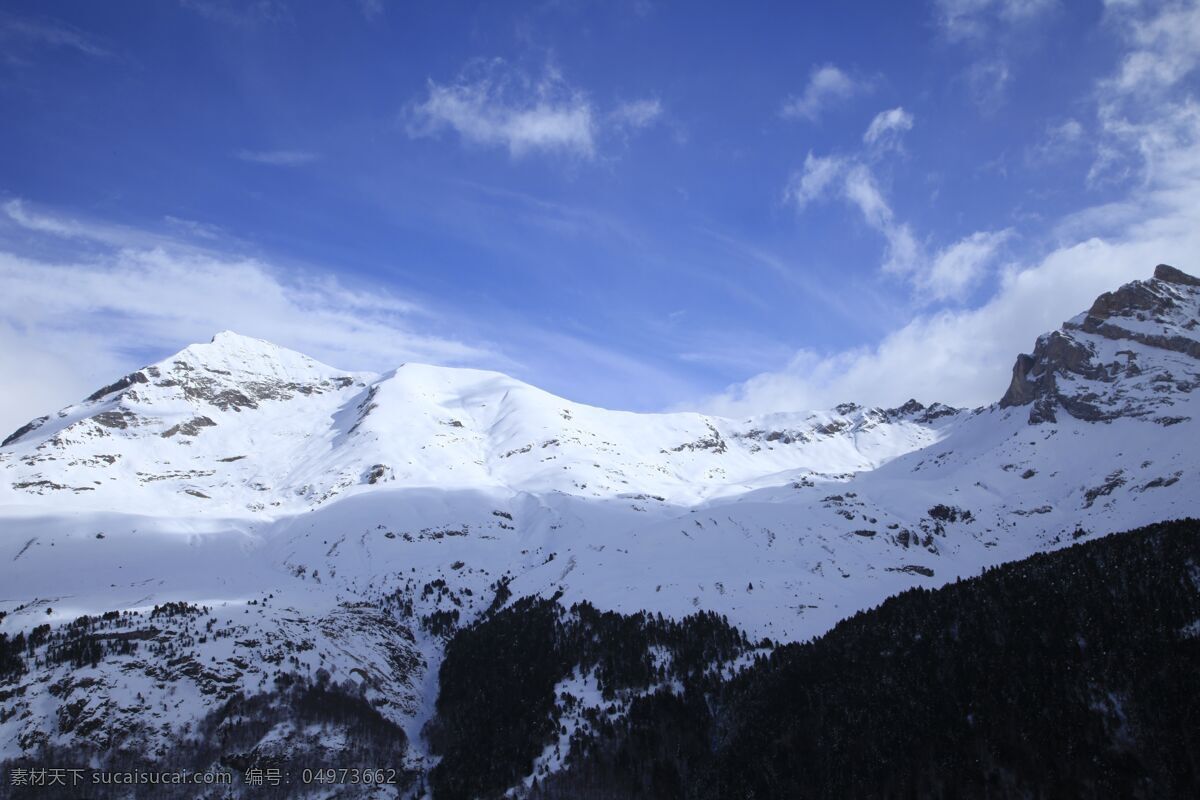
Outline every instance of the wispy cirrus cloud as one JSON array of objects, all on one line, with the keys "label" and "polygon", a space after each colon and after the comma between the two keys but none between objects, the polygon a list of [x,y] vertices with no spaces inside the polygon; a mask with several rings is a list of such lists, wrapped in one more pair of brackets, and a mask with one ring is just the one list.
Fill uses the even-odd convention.
[{"label": "wispy cirrus cloud", "polygon": [[654,126],[666,114],[662,102],[654,97],[621,102],[607,111],[597,106],[588,93],[568,83],[558,68],[548,64],[537,77],[500,59],[471,61],[454,81],[444,83],[428,80],[426,97],[406,109],[407,131],[411,138],[434,137],[452,131],[463,143],[474,147],[505,149],[514,160],[534,154],[557,154],[588,160],[595,158],[605,137],[626,137]]},{"label": "wispy cirrus cloud", "polygon": [[1116,184],[1129,181],[1148,182],[1159,178],[1162,170],[1175,168],[1172,162],[1196,140],[1200,106],[1192,79],[1200,66],[1200,2],[1176,2],[1163,4],[1110,3],[1106,10],[1106,22],[1122,39],[1126,48],[1115,73],[1098,83],[1095,93],[1096,119],[1094,160],[1088,175],[1089,185]]},{"label": "wispy cirrus cloud", "polygon": [[[917,269],[920,247],[909,225],[898,220],[889,202],[885,197],[872,168],[864,163],[854,163],[847,168],[842,184],[843,197],[860,210],[866,224],[884,236],[887,246],[883,267],[887,272],[906,273]],[[943,299],[939,296],[931,299]]]},{"label": "wispy cirrus cloud", "polygon": [[952,40],[980,39],[991,34],[997,26],[1011,26],[1033,21],[1054,8],[1059,0],[935,0],[934,5],[938,24],[944,34]]},{"label": "wispy cirrus cloud", "polygon": [[385,12],[385,7],[384,0],[359,0],[359,5],[364,16],[369,20],[374,20],[382,16]]},{"label": "wispy cirrus cloud", "polygon": [[839,185],[848,163],[847,157],[837,156],[816,156],[810,151],[806,156],[803,167],[792,174],[784,191],[784,200],[794,205],[797,211],[803,211],[807,205],[826,196],[829,190]]},{"label": "wispy cirrus cloud", "polygon": [[914,116],[901,107],[877,113],[863,135],[865,151],[846,155],[817,156],[808,152],[803,167],[792,174],[784,190],[784,198],[801,213],[812,203],[833,198],[842,200],[857,209],[865,223],[883,237],[886,244],[882,266],[885,271],[905,278],[911,283],[920,302],[927,303],[961,299],[978,284],[1011,236],[1011,231],[977,232],[932,252],[918,238],[909,224],[898,218],[876,175],[876,165],[887,150],[898,147],[899,137],[914,125]]},{"label": "wispy cirrus cloud", "polygon": [[1059,0],[935,0],[933,7],[935,21],[941,34],[949,41],[962,45],[973,59],[961,78],[970,96],[981,111],[987,114],[995,113],[1007,101],[1015,70],[1011,52],[1027,47],[1037,31],[1060,5]]},{"label": "wispy cirrus cloud", "polygon": [[1090,137],[1083,123],[1074,117],[1053,121],[1047,124],[1041,137],[1026,150],[1025,159],[1028,164],[1037,165],[1060,162],[1065,159],[1079,156],[1085,153],[1089,146]]},{"label": "wispy cirrus cloud", "polygon": [[1104,89],[1127,95],[1144,91],[1157,92],[1174,86],[1195,70],[1200,61],[1200,5],[1194,2],[1166,3],[1160,13],[1140,17],[1141,5],[1112,3],[1108,12],[1114,23],[1123,29],[1124,35],[1130,46],[1115,75],[1104,83]]},{"label": "wispy cirrus cloud", "polygon": [[18,227],[24,230],[66,239],[87,240],[114,246],[133,244],[148,245],[155,241],[152,237],[140,238],[134,231],[118,226],[99,225],[70,218],[46,213],[30,207],[22,199],[13,199],[5,202],[2,207],[5,216]]},{"label": "wispy cirrus cloud", "polygon": [[449,83],[428,82],[427,97],[410,108],[408,132],[412,137],[435,136],[448,130],[457,134],[464,143],[481,147],[502,147],[516,159],[535,152],[554,152],[588,158],[594,157],[598,132],[597,112],[586,93],[569,85],[557,69],[549,66],[540,77],[533,79],[523,72],[511,68],[501,59],[469,64],[456,80]]},{"label": "wispy cirrus cloud", "polygon": [[870,81],[857,79],[832,63],[813,68],[802,94],[787,97],[779,112],[784,118],[814,121],[831,106],[867,91],[870,87]]},{"label": "wispy cirrus cloud", "polygon": [[1005,103],[1013,76],[1013,72],[1008,59],[1003,54],[975,61],[967,70],[964,76],[966,85],[971,97],[979,109],[986,113],[994,113]]},{"label": "wispy cirrus cloud", "polygon": [[898,142],[900,135],[908,131],[914,126],[914,116],[901,107],[891,109],[880,112],[873,118],[863,136],[863,140],[865,144],[886,146],[890,143]]},{"label": "wispy cirrus cloud", "polygon": [[615,126],[629,130],[639,130],[650,127],[659,122],[664,113],[662,103],[657,99],[642,99],[621,103],[609,113],[609,118]]},{"label": "wispy cirrus cloud", "polygon": [[313,151],[289,149],[269,150],[248,150],[244,149],[236,152],[235,157],[243,161],[274,166],[301,166],[316,161],[320,156]]},{"label": "wispy cirrus cloud", "polygon": [[291,19],[291,9],[284,0],[179,0],[180,6],[193,12],[210,21],[238,28],[250,28],[265,24],[277,24]]},{"label": "wispy cirrus cloud", "polygon": [[4,43],[9,60],[20,58],[20,52],[42,47],[71,50],[93,58],[112,58],[114,54],[110,46],[98,37],[62,22],[44,18],[22,17],[0,11],[0,43]]}]

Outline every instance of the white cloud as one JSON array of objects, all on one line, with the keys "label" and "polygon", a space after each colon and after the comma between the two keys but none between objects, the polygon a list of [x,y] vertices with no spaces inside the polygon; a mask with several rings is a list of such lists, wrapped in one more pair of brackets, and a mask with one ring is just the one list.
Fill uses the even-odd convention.
[{"label": "white cloud", "polygon": [[886,243],[883,270],[909,279],[923,304],[960,299],[979,282],[1001,246],[1012,232],[976,232],[930,256],[908,224],[899,220],[878,182],[872,164],[887,147],[884,143],[912,127],[913,116],[899,107],[876,114],[862,139],[872,150],[855,156],[816,156],[809,151],[803,168],[793,173],[785,189],[784,198],[802,212],[811,203],[832,197],[839,197],[857,209],[868,226],[883,236]]},{"label": "white cloud", "polygon": [[428,98],[411,109],[411,123],[408,129],[411,136],[434,136],[447,129],[455,131],[464,142],[483,147],[505,147],[514,159],[536,151],[560,152],[586,158],[594,156],[597,133],[596,114],[590,101],[584,93],[567,85],[557,70],[549,69],[536,82],[509,67],[501,60],[471,65],[453,84],[440,84],[430,79],[428,85]]},{"label": "white cloud", "polygon": [[219,226],[188,219],[176,217],[171,215],[165,215],[163,219],[167,226],[185,236],[205,240],[214,241],[229,237]]},{"label": "white cloud", "polygon": [[[483,315],[433,300],[421,302],[379,283],[357,286],[320,268],[242,255],[256,249],[212,225],[175,218],[164,219],[160,232],[73,218],[16,200],[0,205],[0,373],[5,376],[4,392],[0,392],[0,437],[31,419],[79,400],[123,374],[225,329],[270,340],[341,368],[385,371],[407,361],[498,369],[575,400],[624,408],[654,409],[677,397],[696,396],[697,384],[642,353],[629,354],[561,328],[533,324],[516,309],[496,308]],[[506,192],[506,200],[539,205],[535,214],[554,217],[554,224],[591,235],[623,237],[629,234],[603,216]]]},{"label": "white cloud", "polygon": [[966,73],[967,85],[974,103],[985,113],[993,113],[1005,102],[1012,76],[1009,64],[1004,57],[1000,56],[974,62]]},{"label": "white cloud", "polygon": [[894,142],[900,134],[912,129],[914,121],[913,115],[900,107],[877,113],[863,136],[864,143],[871,145],[886,145],[890,142]]},{"label": "white cloud", "polygon": [[1096,87],[1098,130],[1095,159],[1087,178],[1090,185],[1133,181],[1151,182],[1161,169],[1172,169],[1170,162],[1194,140],[1200,109],[1192,86],[1186,79],[1200,67],[1200,3],[1175,2],[1162,5],[1129,4],[1108,6],[1106,20],[1126,42],[1127,49],[1115,73]]},{"label": "white cloud", "polygon": [[477,147],[504,147],[514,159],[537,152],[563,154],[591,160],[606,136],[624,138],[657,125],[666,113],[657,97],[625,101],[608,110],[598,108],[585,92],[569,85],[558,70],[549,65],[537,79],[499,59],[470,62],[454,82],[444,84],[429,80],[427,98],[409,107],[407,131],[411,137],[439,136],[443,131],[454,131],[463,142]]},{"label": "white cloud", "polygon": [[946,39],[963,44],[974,53],[974,60],[961,76],[974,103],[986,114],[993,114],[1006,102],[1013,77],[1011,52],[1028,50],[1030,40],[1037,40],[1040,31],[1045,29],[1045,20],[1060,4],[1058,0],[934,0],[935,21]]},{"label": "white cloud", "polygon": [[0,374],[5,375],[5,391],[0,398],[0,430],[9,431],[35,416],[74,402],[142,363],[148,353],[162,358],[190,342],[206,341],[221,328],[267,339],[346,369],[385,369],[409,360],[443,363],[505,362],[489,347],[430,332],[453,328],[428,309],[387,291],[358,289],[321,272],[279,268],[263,261],[192,247],[166,238],[33,212],[19,202],[4,205],[6,223],[47,238],[37,250],[41,254],[57,240],[71,252],[61,257],[19,255],[0,244]]},{"label": "white cloud", "polygon": [[868,149],[856,155],[820,157],[808,152],[803,169],[794,172],[785,188],[784,199],[802,212],[810,203],[834,197],[842,199],[857,209],[868,226],[883,236],[886,246],[882,267],[885,271],[905,278],[911,283],[921,304],[960,300],[981,281],[988,267],[993,264],[1001,246],[1011,237],[1011,231],[976,232],[930,255],[908,224],[899,220],[878,182],[874,167],[888,147],[885,143],[912,127],[913,116],[900,107],[876,114],[862,138]]},{"label": "white cloud", "polygon": [[859,163],[853,166],[846,174],[843,188],[846,198],[860,210],[866,223],[885,237],[888,247],[884,266],[885,270],[893,272],[908,272],[916,269],[919,256],[919,247],[908,225],[897,221],[894,212],[884,197],[877,183],[873,172],[867,165]]},{"label": "white cloud", "polygon": [[271,150],[263,151],[241,150],[235,154],[238,159],[249,162],[277,166],[298,166],[313,162],[318,158],[317,154],[309,151],[299,150]]},{"label": "white cloud", "polygon": [[1057,0],[936,0],[935,5],[937,20],[944,34],[952,40],[983,38],[995,25],[1011,25],[1033,21],[1057,5]]},{"label": "white cloud", "polygon": [[1087,156],[1096,145],[1096,139],[1079,119],[1068,118],[1047,124],[1040,140],[1028,147],[1024,157],[1027,165],[1036,168],[1044,165]]},{"label": "white cloud", "polygon": [[62,238],[93,241],[115,246],[135,243],[142,246],[151,246],[158,241],[153,237],[139,238],[139,234],[119,226],[106,226],[43,213],[29,208],[20,198],[4,202],[2,207],[5,214],[10,220],[23,229],[37,233],[46,234]]},{"label": "white cloud", "polygon": [[1128,18],[1127,15],[1141,10],[1139,6],[1119,7],[1110,10],[1118,17],[1117,24],[1124,26],[1126,36],[1132,46],[1124,58],[1116,75],[1106,85],[1123,93],[1148,92],[1155,93],[1178,83],[1200,64],[1200,4],[1193,2],[1168,3],[1158,14],[1144,18]]},{"label": "white cloud", "polygon": [[657,99],[644,99],[622,103],[609,114],[610,119],[614,125],[626,129],[639,130],[652,126],[661,118],[663,111],[661,102]]},{"label": "white cloud", "polygon": [[999,231],[984,231],[976,232],[941,250],[933,259],[928,269],[918,276],[918,285],[925,295],[936,300],[959,298],[981,281],[987,268],[995,262],[1001,247],[1014,235],[1010,228]]},{"label": "white cloud", "polygon": [[784,102],[780,112],[783,117],[815,121],[825,109],[835,102],[847,99],[866,90],[868,84],[856,80],[839,68],[831,64],[827,64],[814,69],[810,75],[807,86],[801,95],[788,97]]},{"label": "white cloud", "polygon": [[[1161,92],[1182,85],[1178,70],[1137,72],[1137,81],[1128,82],[1130,58],[1125,56],[1111,79],[1100,83],[1096,97],[1102,147],[1113,148],[1134,180],[1122,200],[1080,210],[1065,217],[1054,231],[1058,238],[1041,256],[1003,267],[998,290],[982,306],[921,314],[871,347],[831,353],[799,352],[780,370],[764,372],[700,404],[711,412],[739,415],[770,410],[827,407],[846,400],[891,406],[913,397],[970,406],[992,403],[1004,393],[1016,353],[1029,351],[1036,337],[1090,306],[1095,297],[1133,279],[1149,277],[1155,263],[1171,263],[1196,275],[1200,269],[1200,106],[1189,92],[1165,100]],[[1013,231],[974,234],[940,252],[917,278],[932,290],[954,291],[998,257]],[[1139,52],[1166,24],[1183,25],[1177,14],[1181,6],[1172,5],[1127,23],[1131,55]],[[865,181],[860,193],[873,218],[886,222],[889,217]],[[1130,87],[1149,80],[1155,102],[1144,103]],[[1061,133],[1074,137],[1073,125]]]},{"label": "white cloud", "polygon": [[261,25],[279,24],[292,19],[290,7],[282,0],[179,0],[181,7],[188,9],[213,22],[241,28],[249,28]]},{"label": "white cloud", "polygon": [[1074,143],[1080,140],[1084,134],[1083,126],[1076,119],[1069,119],[1050,129],[1050,137],[1052,141],[1068,143]]},{"label": "white cloud", "polygon": [[807,154],[803,169],[794,173],[785,189],[785,201],[795,203],[797,210],[801,210],[810,203],[822,197],[827,191],[843,174],[846,166],[846,160],[838,157],[817,157],[811,151]]},{"label": "white cloud", "polygon": [[[1108,241],[1092,239],[1056,250],[1034,267],[1008,270],[997,294],[980,308],[921,315],[873,347],[828,354],[801,351],[781,370],[762,373],[699,404],[706,411],[737,416],[772,410],[824,408],[849,400],[871,405],[894,406],[911,397],[971,407],[998,401],[1007,385],[1016,353],[1029,351],[1039,333],[1057,328],[1063,320],[1089,307],[1096,296],[1134,278],[1147,278],[1156,262],[1200,251],[1200,236],[1194,231],[1177,230],[1178,238]],[[1183,222],[1178,217],[1167,228]]]},{"label": "white cloud", "polygon": [[0,41],[7,41],[11,48],[16,41],[26,47],[42,45],[52,47],[71,49],[85,55],[97,58],[107,58],[113,55],[109,48],[96,37],[78,29],[58,22],[42,19],[23,18],[0,12]]}]

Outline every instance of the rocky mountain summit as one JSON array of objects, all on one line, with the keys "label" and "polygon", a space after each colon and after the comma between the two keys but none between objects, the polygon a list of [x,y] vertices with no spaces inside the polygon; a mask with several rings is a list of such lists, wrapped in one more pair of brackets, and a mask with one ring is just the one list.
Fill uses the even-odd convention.
[{"label": "rocky mountain summit", "polygon": [[1200,280],[1166,264],[1159,264],[1151,281],[1136,281],[1100,296],[1089,310],[1064,324],[1061,330],[1039,337],[1033,353],[1019,355],[1014,366],[1012,383],[999,404],[1003,407],[1030,405],[1030,423],[1054,422],[1059,407],[1076,418],[1092,421],[1106,421],[1121,417],[1147,417],[1162,425],[1174,425],[1184,420],[1172,412],[1178,394],[1188,394],[1200,386]]},{"label": "rocky mountain summit", "polygon": [[[225,333],[103,387],[84,400],[14,431],[0,452],[0,761],[51,752],[90,763],[160,764],[180,755],[270,766],[289,754],[325,758],[322,742],[399,753],[409,787],[418,787],[442,757],[425,730],[438,713],[439,672],[449,642],[478,619],[520,606],[545,610],[546,625],[617,626],[604,611],[641,618],[661,641],[637,657],[647,687],[674,674],[666,642],[691,654],[670,620],[739,631],[712,670],[737,670],[773,642],[807,639],[907,588],[933,588],[999,563],[1167,519],[1200,516],[1200,474],[1195,445],[1200,433],[1200,280],[1162,265],[1151,279],[1119,287],[1018,358],[1010,388],[998,403],[971,411],[912,401],[892,410],[844,404],[824,412],[787,411],[737,420],[695,413],[635,414],[577,404],[496,372],[406,364],[384,374],[346,372],[261,340]],[[555,665],[556,692],[571,695],[569,717],[555,717],[563,739],[536,759],[538,774],[558,769],[574,728],[627,712],[629,698],[605,697],[607,657],[592,652],[587,663]],[[471,653],[515,658],[485,641]]]}]

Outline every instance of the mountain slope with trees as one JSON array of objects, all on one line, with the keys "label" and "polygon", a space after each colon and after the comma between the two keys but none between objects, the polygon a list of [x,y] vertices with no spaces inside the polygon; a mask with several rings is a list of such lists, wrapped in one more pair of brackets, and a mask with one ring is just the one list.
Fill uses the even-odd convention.
[{"label": "mountain slope with trees", "polygon": [[563,770],[532,794],[538,798],[593,798],[1016,797],[1195,797],[1200,790],[1200,697],[1194,678],[1200,671],[1200,521],[1189,519],[1114,535],[991,569],[978,577],[932,591],[916,588],[847,620],[814,642],[783,645],[716,691],[659,692],[635,700],[620,724],[588,737]]}]

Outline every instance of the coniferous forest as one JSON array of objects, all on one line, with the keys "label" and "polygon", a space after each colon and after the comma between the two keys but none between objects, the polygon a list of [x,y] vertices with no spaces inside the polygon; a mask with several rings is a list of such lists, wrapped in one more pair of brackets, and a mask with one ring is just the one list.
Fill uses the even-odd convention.
[{"label": "coniferous forest", "polygon": [[[605,697],[629,698],[572,735],[564,769],[536,779],[528,791],[535,798],[1076,797],[1195,797],[1200,791],[1200,521],[1183,520],[1118,534],[1003,566],[934,591],[913,589],[845,621],[817,641],[779,646],[768,655],[714,617],[703,615],[672,624],[647,615],[624,617],[528,597],[460,632],[447,649],[433,740],[443,759],[431,778],[436,797],[495,797],[530,773],[535,758],[562,733],[571,698],[555,697],[554,685],[572,672],[597,667]],[[718,678],[710,667],[741,654],[754,654],[754,663],[729,681]],[[652,666],[647,653],[665,647],[674,657],[662,671]]]}]

